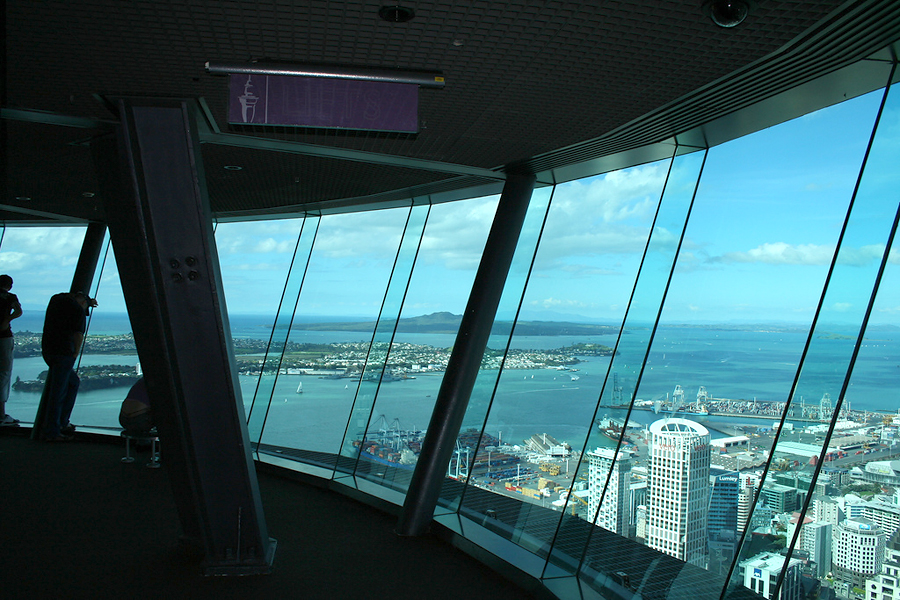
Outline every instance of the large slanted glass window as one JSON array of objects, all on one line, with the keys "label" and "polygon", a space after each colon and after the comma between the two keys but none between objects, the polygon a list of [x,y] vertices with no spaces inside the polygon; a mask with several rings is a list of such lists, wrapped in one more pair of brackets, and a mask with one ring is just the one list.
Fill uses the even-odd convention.
[{"label": "large slanted glass window", "polygon": [[[864,97],[710,149],[653,343],[636,393],[628,436],[637,453],[628,490],[633,519],[633,537],[677,561],[663,560],[658,573],[678,586],[717,596],[730,575],[744,569],[736,563],[742,532],[754,543],[751,557],[777,551],[796,505],[796,495],[775,487],[770,498],[785,499],[780,505],[770,502],[750,520],[748,511],[775,442],[771,430],[783,414],[853,189],[879,98]],[[667,421],[696,423],[704,435],[668,442],[652,432],[653,422]],[[695,450],[707,444],[711,451],[704,483],[694,475]],[[642,567],[636,563],[622,570],[633,577]],[[676,575],[669,570],[682,563]]]},{"label": "large slanted glass window", "polygon": [[389,281],[356,388],[356,393],[340,451],[343,458],[337,469],[348,474],[360,475],[392,487],[404,484],[415,463],[414,452],[408,445],[415,442],[418,431],[415,427],[402,429],[398,418],[389,423],[383,414],[376,418],[373,412],[374,402],[382,385],[410,378],[411,364],[402,364],[411,359],[415,363],[415,354],[410,355],[405,347],[394,347],[392,343],[399,327],[399,318],[430,211],[430,205],[423,204],[410,207],[393,264]]},{"label": "large slanted glass window", "polygon": [[[407,487],[440,386],[497,204],[497,196],[492,196],[430,206],[419,245],[411,243],[398,254],[395,274],[406,273],[411,259],[416,259],[408,283],[392,278],[390,291],[385,296],[384,310],[362,378],[344,446],[352,448],[349,456],[358,458],[357,473],[401,492]],[[422,207],[414,207],[410,215],[409,235],[421,230]]]},{"label": "large slanted glass window", "polygon": [[94,280],[93,288],[87,292],[98,301],[98,307],[93,309],[87,323],[88,329],[76,367],[80,380],[78,397],[71,419],[73,423],[110,431],[116,435],[121,428],[118,419],[121,404],[130,388],[141,375],[140,361],[136,348],[122,290],[117,263],[107,235]]},{"label": "large slanted glass window", "polygon": [[[530,271],[527,288],[514,308],[518,310],[511,339],[500,357],[487,356],[483,368],[486,375],[502,365],[501,374],[483,378],[492,382],[486,401],[470,404],[469,422],[485,422],[484,431],[470,442],[467,476],[468,485],[460,511],[544,557],[557,529],[562,507],[578,476],[581,452],[587,438],[622,319],[661,196],[670,161],[663,161],[557,186],[544,222],[537,221],[542,230],[536,254],[527,226],[520,240],[533,259],[523,265]],[[494,330],[508,324],[500,314]]]},{"label": "large slanted glass window", "polygon": [[[251,441],[258,441],[262,425],[262,417],[272,394],[266,393],[265,376],[272,361],[280,357],[284,339],[282,334],[280,346],[273,348],[269,346],[278,332],[287,333],[280,325],[283,315],[285,290],[291,288],[285,284],[285,277],[291,278],[298,270],[302,275],[303,268],[293,269],[298,252],[298,237],[306,224],[304,219],[284,219],[286,220],[218,223],[215,232],[217,250],[245,412],[250,420]],[[291,315],[297,292],[294,288],[293,296],[287,300],[287,314]]]},{"label": "large slanted glass window", "polygon": [[279,358],[267,390],[270,398],[262,397],[263,405],[255,407],[251,422],[255,422],[255,414],[265,414],[260,441],[269,451],[290,454],[286,449],[301,449],[307,453],[302,457],[330,468],[334,467],[379,312],[409,209],[397,209],[321,216],[316,228],[308,229],[305,223],[289,280],[276,333],[283,342],[285,352]]},{"label": "large slanted glass window", "polygon": [[22,422],[33,422],[43,387],[42,375],[47,369],[40,352],[40,338],[47,303],[52,295],[69,290],[86,229],[79,226],[68,227],[6,227],[0,249],[0,271],[10,275],[14,281],[12,292],[16,294],[23,308],[23,316],[12,322],[15,344],[12,377],[13,386],[5,411]]},{"label": "large slanted glass window", "polygon": [[[810,507],[827,501],[835,492],[816,485],[826,462],[844,461],[848,450],[854,453],[849,463],[866,468],[860,476],[881,493],[886,480],[876,481],[879,468],[869,460],[869,452],[882,449],[874,430],[884,425],[885,413],[896,411],[896,399],[888,400],[880,393],[862,396],[851,385],[858,355],[866,340],[867,326],[875,307],[881,279],[890,261],[890,252],[900,214],[900,173],[896,168],[900,155],[897,142],[900,131],[900,90],[896,86],[884,92],[884,103],[865,153],[865,162],[849,198],[849,208],[834,243],[828,274],[797,369],[775,425],[777,429],[766,466],[755,481],[757,498],[729,579],[730,588],[747,584],[746,567],[775,547],[786,546],[776,588],[789,589],[793,584],[790,567],[800,562],[804,545],[801,539]],[[860,555],[860,543],[882,544],[895,528],[896,519],[884,520],[880,510],[861,501],[862,489],[847,509],[848,522],[832,523],[834,542],[830,558],[833,577],[847,587],[860,588],[880,571],[880,557],[875,557],[868,566],[851,557]],[[756,522],[771,514],[771,546],[761,548],[748,533],[757,533]],[[841,105],[845,110],[857,102],[882,100],[880,94]],[[898,355],[881,354],[884,359],[897,361]],[[860,541],[864,529],[867,542]],[[871,367],[861,365],[863,372]]]}]

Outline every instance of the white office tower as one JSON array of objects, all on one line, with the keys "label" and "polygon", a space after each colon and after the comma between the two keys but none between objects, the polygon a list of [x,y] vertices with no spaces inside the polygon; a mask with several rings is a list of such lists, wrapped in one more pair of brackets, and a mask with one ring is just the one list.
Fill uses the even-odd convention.
[{"label": "white office tower", "polygon": [[892,535],[887,543],[884,560],[880,574],[868,580],[866,586],[866,600],[900,600],[900,530]]},{"label": "white office tower", "polygon": [[753,503],[755,492],[754,488],[750,487],[744,487],[739,492],[738,499],[737,522],[737,532],[743,532],[747,527],[752,513]]},{"label": "white office tower", "polygon": [[873,578],[881,572],[884,556],[886,537],[882,529],[872,522],[864,519],[847,519],[840,524],[835,537],[832,558],[832,572],[834,577],[856,587],[865,587],[867,580]]},{"label": "white office tower", "polygon": [[[739,566],[744,586],[766,598],[774,599],[775,589],[778,577],[785,566],[786,557],[780,554],[765,552],[741,562]],[[779,600],[800,600],[803,596],[800,574],[800,567],[802,563],[799,559],[791,558],[788,563],[778,596]]]},{"label": "white office tower", "polygon": [[657,550],[698,566],[706,567],[707,513],[709,495],[710,451],[708,430],[700,424],[686,419],[672,418],[654,422],[650,427],[651,439],[648,508],[647,545]]},{"label": "white office tower", "polygon": [[[621,535],[626,535],[629,521],[629,491],[631,462],[620,453],[617,457],[614,449],[598,448],[594,451],[588,453],[589,463],[589,494],[588,511],[589,519],[596,515],[595,524]],[[604,499],[601,505],[601,495]],[[604,497],[604,486],[606,489]]]},{"label": "white office tower", "polygon": [[803,526],[800,542],[800,548],[808,552],[811,560],[816,563],[816,577],[824,577],[831,569],[831,564],[833,529],[833,525],[825,521],[814,521]]}]

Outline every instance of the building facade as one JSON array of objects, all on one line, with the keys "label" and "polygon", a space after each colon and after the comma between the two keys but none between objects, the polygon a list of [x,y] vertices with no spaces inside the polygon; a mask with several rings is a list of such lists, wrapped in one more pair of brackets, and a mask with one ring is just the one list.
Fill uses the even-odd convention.
[{"label": "building facade", "polygon": [[703,425],[686,419],[674,418],[654,422],[650,427],[650,474],[648,504],[648,532],[647,543],[650,547],[690,563],[705,567],[707,540],[707,512],[709,504],[709,484],[710,462],[709,432]]},{"label": "building facade", "polygon": [[884,556],[886,537],[883,531],[873,522],[863,519],[847,519],[841,523],[835,535],[832,559],[832,571],[835,577],[855,587],[865,587],[866,580],[874,577],[881,572]]},{"label": "building facade", "polygon": [[612,449],[598,448],[587,455],[590,461],[589,474],[589,492],[588,515],[595,515],[594,520],[595,524],[619,534],[626,534],[630,518],[629,513],[629,492],[631,461]]}]

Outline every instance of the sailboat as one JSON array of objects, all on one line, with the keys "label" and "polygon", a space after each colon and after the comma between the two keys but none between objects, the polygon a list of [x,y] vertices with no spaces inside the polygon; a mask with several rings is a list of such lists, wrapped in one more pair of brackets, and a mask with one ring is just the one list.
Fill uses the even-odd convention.
[{"label": "sailboat", "polygon": [[298,385],[296,392],[298,394],[303,394],[302,383],[301,381]]}]

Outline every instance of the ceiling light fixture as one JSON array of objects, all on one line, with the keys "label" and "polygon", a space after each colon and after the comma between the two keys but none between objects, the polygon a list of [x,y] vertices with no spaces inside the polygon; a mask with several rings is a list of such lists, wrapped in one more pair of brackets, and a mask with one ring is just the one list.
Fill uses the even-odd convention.
[{"label": "ceiling light fixture", "polygon": [[735,27],[744,21],[756,3],[752,0],[704,0],[701,6],[701,11],[720,27],[727,28]]},{"label": "ceiling light fixture", "polygon": [[248,63],[227,63],[208,61],[205,66],[208,73],[216,75],[242,74],[251,75],[269,75],[360,80],[381,82],[414,84],[421,87],[444,88],[444,77],[440,71],[424,71],[333,65],[320,65],[270,62],[266,61],[255,61]]},{"label": "ceiling light fixture", "polygon": [[416,16],[412,9],[396,5],[387,5],[381,7],[378,12],[379,17],[383,20],[392,23],[404,23],[410,21]]},{"label": "ceiling light fixture", "polygon": [[243,167],[234,165],[228,165],[224,166],[224,170],[238,171],[243,169]]}]

